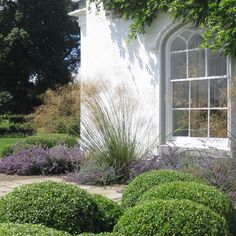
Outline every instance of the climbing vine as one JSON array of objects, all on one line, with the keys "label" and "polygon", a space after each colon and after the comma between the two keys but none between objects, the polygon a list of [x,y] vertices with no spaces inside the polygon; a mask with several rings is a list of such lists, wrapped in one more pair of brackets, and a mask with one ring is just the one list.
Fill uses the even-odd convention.
[{"label": "climbing vine", "polygon": [[174,20],[180,20],[186,23],[192,22],[195,26],[204,28],[204,41],[203,46],[215,49],[221,49],[226,54],[236,56],[236,0],[91,0],[92,2],[96,2],[97,5],[103,4],[105,10],[112,13],[128,19],[133,19],[132,23],[130,27],[130,31],[128,39],[130,41],[136,38],[138,34],[144,33],[148,26],[150,26],[159,12],[166,12],[173,16]]}]

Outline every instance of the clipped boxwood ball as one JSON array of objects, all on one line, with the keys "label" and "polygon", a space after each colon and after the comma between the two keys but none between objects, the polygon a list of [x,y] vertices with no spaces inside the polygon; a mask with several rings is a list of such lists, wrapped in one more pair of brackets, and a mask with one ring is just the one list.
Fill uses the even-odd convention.
[{"label": "clipped boxwood ball", "polygon": [[74,185],[65,183],[47,182],[32,184],[26,185],[17,189],[0,199],[0,222],[27,223],[41,224],[58,230],[66,231],[72,234],[77,234],[83,232],[95,232],[95,226],[97,222],[97,207],[93,200],[92,196],[85,191]]},{"label": "clipped boxwood ball", "polygon": [[[213,211],[222,216],[226,218],[226,219],[231,225],[231,220],[233,213],[233,206],[229,198],[225,196],[222,192],[213,187],[198,183],[192,182],[175,181],[170,183],[160,185],[152,188],[146,192],[140,197],[139,202],[140,204],[159,199],[167,200],[176,199],[183,199],[190,200],[197,203],[202,204],[208,207]],[[234,226],[232,224],[231,228]]]},{"label": "clipped boxwood ball", "polygon": [[120,234],[116,233],[105,232],[105,233],[94,234],[92,233],[86,233],[80,234],[77,236],[97,236],[95,235],[100,236],[122,236]]},{"label": "clipped boxwood ball", "polygon": [[33,236],[70,236],[70,234],[66,232],[58,231],[54,229],[48,228],[44,226],[40,225],[26,224],[21,224],[7,223],[4,223],[0,224],[0,235],[3,236],[28,236],[26,235]]},{"label": "clipped boxwood ball", "polygon": [[107,198],[97,194],[96,193],[93,197],[95,203],[96,203],[98,210],[99,218],[99,222],[97,222],[98,227],[99,227],[98,231],[101,232],[108,232],[112,231],[114,226],[117,222],[120,217],[123,213],[121,206],[116,203],[113,201]]},{"label": "clipped boxwood ball", "polygon": [[178,181],[178,180],[182,181],[191,182],[193,181],[198,182],[202,182],[196,177],[189,175],[189,174],[171,170],[153,170],[155,171],[150,171],[145,173],[138,176],[128,184],[128,185],[125,189],[123,194],[121,203],[124,208],[133,207],[144,192],[148,190],[154,186],[157,185],[174,181]]},{"label": "clipped boxwood ball", "polygon": [[201,235],[224,236],[228,236],[229,234],[228,226],[225,219],[205,206],[188,200],[158,200],[138,205],[128,210],[123,214],[114,228],[114,231],[126,236],[137,236],[176,235],[203,236]]}]

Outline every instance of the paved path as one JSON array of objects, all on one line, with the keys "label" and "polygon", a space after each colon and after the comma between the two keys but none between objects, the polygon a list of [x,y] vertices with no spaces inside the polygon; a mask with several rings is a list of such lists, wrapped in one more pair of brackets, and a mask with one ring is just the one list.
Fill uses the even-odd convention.
[{"label": "paved path", "polygon": [[[63,178],[64,177],[54,177],[34,176],[29,176],[25,177],[21,176],[11,176],[0,174],[0,197],[3,196],[9,192],[11,192],[14,188],[27,184],[34,183],[38,183],[46,181],[48,181],[65,182]],[[122,194],[123,186],[110,186],[102,187],[94,186],[80,185],[81,188],[84,189],[93,194],[99,194],[107,197],[115,201],[119,202],[121,198]]]}]

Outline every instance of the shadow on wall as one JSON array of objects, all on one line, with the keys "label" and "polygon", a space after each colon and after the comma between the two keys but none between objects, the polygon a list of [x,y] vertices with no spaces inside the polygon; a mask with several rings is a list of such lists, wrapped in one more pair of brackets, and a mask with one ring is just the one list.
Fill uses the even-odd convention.
[{"label": "shadow on wall", "polygon": [[110,16],[106,16],[107,20],[110,24],[108,26],[110,30],[111,35],[111,39],[118,49],[121,58],[123,58],[124,62],[134,81],[134,83],[137,78],[137,68],[142,71],[147,71],[151,78],[150,82],[153,87],[157,87],[158,83],[158,70],[159,72],[158,56],[156,48],[156,32],[153,33],[148,31],[148,33],[144,35],[139,36],[137,40],[134,40],[129,46],[126,41],[128,36],[130,22],[122,19]]}]

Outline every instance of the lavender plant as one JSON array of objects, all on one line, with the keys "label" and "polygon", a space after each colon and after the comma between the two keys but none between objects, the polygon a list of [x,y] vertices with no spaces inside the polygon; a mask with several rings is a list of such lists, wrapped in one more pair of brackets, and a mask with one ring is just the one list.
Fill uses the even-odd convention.
[{"label": "lavender plant", "polygon": [[50,149],[46,149],[42,147],[36,146],[32,146],[34,147],[29,147],[24,149],[20,151],[15,154],[10,155],[0,160],[0,173],[10,174],[27,175],[54,175],[63,174],[77,170],[80,168],[80,163],[84,160],[84,155],[82,151],[78,147],[74,147],[70,148],[65,146],[58,146]]},{"label": "lavender plant", "polygon": [[131,173],[132,178],[144,172],[155,169],[169,169],[183,171],[195,176],[202,178],[207,184],[214,186],[227,194],[232,200],[236,204],[236,158],[229,156],[227,152],[221,151],[213,148],[204,150],[190,149],[183,150],[173,145],[168,146],[157,155],[152,155],[145,159],[138,160],[131,165]]},{"label": "lavender plant", "polygon": [[101,185],[99,186],[111,185],[116,184],[120,182],[120,177],[122,176],[118,176],[114,168],[106,163],[97,162],[97,160],[90,160],[83,166],[82,166],[80,170],[72,173],[70,173],[66,176],[66,180],[71,182],[75,182],[76,184],[89,185]]},{"label": "lavender plant", "polygon": [[222,156],[223,154],[219,155],[219,151],[217,159],[216,156],[208,155],[192,159],[188,166],[183,170],[187,172],[200,177],[206,181],[207,183],[216,187],[227,194],[233,201],[236,205],[236,159],[231,157],[226,158]]}]

